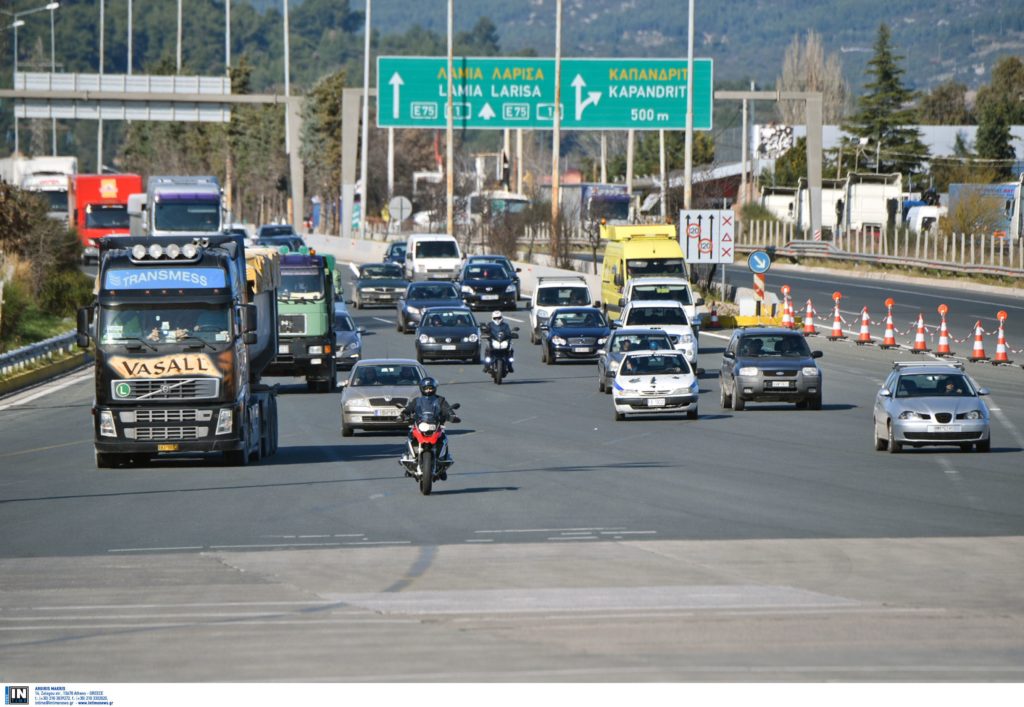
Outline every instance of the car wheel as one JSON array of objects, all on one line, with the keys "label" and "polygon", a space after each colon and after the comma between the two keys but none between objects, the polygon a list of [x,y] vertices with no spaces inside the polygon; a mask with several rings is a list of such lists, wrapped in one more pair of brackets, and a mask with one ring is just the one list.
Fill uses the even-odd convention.
[{"label": "car wheel", "polygon": [[699,416],[698,409],[694,408],[695,409],[687,411],[686,416],[688,420],[697,420]]},{"label": "car wheel", "polygon": [[614,417],[615,421],[623,421],[626,419],[626,415],[617,411],[614,412]]},{"label": "car wheel", "polygon": [[605,378],[603,372],[599,372],[598,385],[598,389],[600,393],[605,393],[606,391]]},{"label": "car wheel", "polygon": [[888,439],[887,444],[889,453],[894,454],[902,451],[902,444],[894,439],[891,422],[887,424]]},{"label": "car wheel", "polygon": [[966,453],[971,452],[974,446],[972,443],[965,443],[959,445],[960,451]]},{"label": "car wheel", "polygon": [[808,400],[808,405],[809,409],[814,410],[822,410],[822,397],[819,395]]},{"label": "car wheel", "polygon": [[878,437],[877,434],[877,426],[875,421],[873,418],[872,425],[872,437],[874,440],[874,447],[875,451],[885,451],[888,446],[888,442],[886,438]]},{"label": "car wheel", "polygon": [[722,409],[729,409],[732,403],[732,399],[730,395],[728,395],[726,391],[726,387],[724,381],[720,379],[720,405]]},{"label": "car wheel", "polygon": [[732,395],[732,409],[735,411],[743,411],[745,408],[745,402],[735,390]]},{"label": "car wheel", "polygon": [[795,403],[795,405],[796,409],[801,410],[807,409],[808,405],[808,401],[806,400],[802,400]]},{"label": "car wheel", "polygon": [[984,453],[990,452],[991,448],[991,438],[985,440],[977,442],[976,447],[977,452]]},{"label": "car wheel", "polygon": [[399,333],[403,333],[405,328],[402,319],[401,315],[396,316],[396,329]]},{"label": "car wheel", "polygon": [[536,335],[535,331],[531,330],[530,337],[530,343],[534,345],[536,345],[540,342]]},{"label": "car wheel", "polygon": [[342,425],[342,429],[341,433],[343,437],[352,437],[354,432],[352,427],[343,423]]},{"label": "car wheel", "polygon": [[356,310],[361,309],[362,305],[361,301],[358,297],[354,300],[353,305]]},{"label": "car wheel", "polygon": [[416,355],[416,359],[420,364],[425,363],[424,357],[420,351],[417,351]]}]

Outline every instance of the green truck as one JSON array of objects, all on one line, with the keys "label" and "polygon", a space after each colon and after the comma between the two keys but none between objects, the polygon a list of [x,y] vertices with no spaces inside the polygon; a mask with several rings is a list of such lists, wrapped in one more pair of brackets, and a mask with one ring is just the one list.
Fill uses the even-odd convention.
[{"label": "green truck", "polygon": [[266,373],[275,376],[305,377],[310,392],[330,392],[336,388],[335,333],[335,302],[342,302],[340,280],[337,275],[335,258],[331,255],[319,255],[305,247],[296,252],[281,251],[281,286],[278,292],[278,352]]}]

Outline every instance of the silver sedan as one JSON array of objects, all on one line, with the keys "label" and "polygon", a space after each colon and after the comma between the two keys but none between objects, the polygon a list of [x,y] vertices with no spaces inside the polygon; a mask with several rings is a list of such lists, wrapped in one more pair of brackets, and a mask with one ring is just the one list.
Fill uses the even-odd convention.
[{"label": "silver sedan", "polygon": [[352,436],[355,429],[404,429],[408,426],[401,418],[401,412],[409,400],[419,395],[419,381],[428,374],[417,361],[406,359],[367,359],[356,364],[347,380],[342,382],[343,387],[341,408],[342,437]]}]

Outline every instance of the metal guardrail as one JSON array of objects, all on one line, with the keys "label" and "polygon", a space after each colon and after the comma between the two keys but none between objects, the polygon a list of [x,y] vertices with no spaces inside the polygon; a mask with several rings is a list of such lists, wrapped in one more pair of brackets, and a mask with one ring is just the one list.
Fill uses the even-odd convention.
[{"label": "metal guardrail", "polygon": [[76,331],[72,331],[17,349],[5,354],[0,354],[0,376],[5,376],[20,372],[36,364],[52,359],[55,355],[73,353],[77,346],[76,339]]}]

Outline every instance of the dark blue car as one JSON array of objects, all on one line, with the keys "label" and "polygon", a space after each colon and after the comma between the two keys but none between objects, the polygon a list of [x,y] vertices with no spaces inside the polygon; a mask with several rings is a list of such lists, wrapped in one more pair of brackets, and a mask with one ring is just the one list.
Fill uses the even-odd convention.
[{"label": "dark blue car", "polygon": [[404,265],[406,257],[406,252],[407,244],[404,242],[394,242],[389,245],[384,255],[383,262],[388,263],[392,263],[400,265]]},{"label": "dark blue car", "polygon": [[550,365],[562,360],[596,360],[610,333],[610,328],[607,320],[600,309],[592,307],[562,307],[554,310],[546,324],[541,331],[541,347],[542,361]]}]

